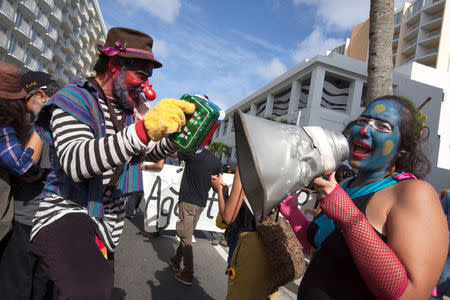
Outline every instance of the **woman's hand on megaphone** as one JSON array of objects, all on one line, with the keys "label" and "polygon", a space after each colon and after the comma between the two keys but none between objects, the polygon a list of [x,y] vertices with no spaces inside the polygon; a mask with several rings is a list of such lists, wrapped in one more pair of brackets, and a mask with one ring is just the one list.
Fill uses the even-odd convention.
[{"label": "woman's hand on megaphone", "polygon": [[316,193],[319,200],[331,193],[334,189],[338,183],[337,182],[335,178],[335,172],[333,172],[333,173],[329,175],[328,180],[321,177],[316,177],[313,181],[315,188]]}]

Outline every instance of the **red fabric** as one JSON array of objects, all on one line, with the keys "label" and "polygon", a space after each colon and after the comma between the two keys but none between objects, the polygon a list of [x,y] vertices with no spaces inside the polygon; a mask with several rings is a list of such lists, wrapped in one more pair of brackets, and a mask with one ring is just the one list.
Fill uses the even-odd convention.
[{"label": "red fabric", "polygon": [[139,121],[140,122],[135,123],[135,128],[137,135],[141,142],[147,145],[151,140],[145,127],[144,122],[143,120]]},{"label": "red fabric", "polygon": [[392,250],[377,234],[365,216],[354,204],[348,195],[342,188],[337,185],[335,189],[328,195],[321,199],[321,206],[323,210],[328,216],[338,223],[357,267],[362,277],[373,294],[379,299],[397,299],[402,295],[406,288],[408,281],[406,270],[397,256]]}]

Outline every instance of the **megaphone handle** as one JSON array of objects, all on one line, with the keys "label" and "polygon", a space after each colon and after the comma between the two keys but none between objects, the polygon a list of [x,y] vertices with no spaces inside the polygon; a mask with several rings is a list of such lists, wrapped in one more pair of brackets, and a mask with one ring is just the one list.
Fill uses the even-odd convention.
[{"label": "megaphone handle", "polygon": [[317,209],[320,203],[320,201],[316,196],[316,201],[314,205],[314,209]]}]

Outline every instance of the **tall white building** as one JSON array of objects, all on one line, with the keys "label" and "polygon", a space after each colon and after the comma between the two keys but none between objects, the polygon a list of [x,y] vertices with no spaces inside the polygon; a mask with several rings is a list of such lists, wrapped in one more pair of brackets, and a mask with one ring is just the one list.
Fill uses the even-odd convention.
[{"label": "tall white building", "polygon": [[107,31],[97,0],[0,0],[0,60],[14,65],[23,71],[44,71],[52,75],[61,85],[65,85],[71,78],[91,75],[93,64],[96,60],[96,44],[104,44]]}]

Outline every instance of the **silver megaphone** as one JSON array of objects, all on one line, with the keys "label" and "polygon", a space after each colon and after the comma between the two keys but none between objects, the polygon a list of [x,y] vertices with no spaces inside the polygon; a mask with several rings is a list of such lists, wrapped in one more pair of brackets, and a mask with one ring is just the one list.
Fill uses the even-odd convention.
[{"label": "silver megaphone", "polygon": [[256,219],[259,220],[279,204],[288,196],[305,187],[316,177],[335,170],[340,163],[346,160],[349,154],[348,140],[340,133],[336,133],[318,126],[307,126],[303,127],[279,123],[242,113],[242,111],[237,110],[234,115],[235,137],[236,141],[237,161],[244,191],[249,205]]}]

